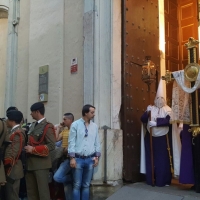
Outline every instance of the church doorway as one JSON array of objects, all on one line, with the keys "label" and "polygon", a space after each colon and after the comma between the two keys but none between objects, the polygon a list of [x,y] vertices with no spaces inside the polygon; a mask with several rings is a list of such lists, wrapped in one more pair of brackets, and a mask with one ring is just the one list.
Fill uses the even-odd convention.
[{"label": "church doorway", "polygon": [[[188,40],[189,37],[193,37],[198,40],[198,4],[197,0],[130,0],[122,0],[122,103],[121,116],[123,135],[123,177],[125,181],[136,182],[143,180],[143,178],[140,173],[140,138],[141,126],[140,117],[146,109],[147,105],[152,104],[154,100],[158,83],[162,72],[166,70],[174,71],[182,69],[187,65],[187,51],[184,45]],[[158,80],[152,84],[149,89],[146,84],[141,81],[141,67],[145,60],[145,56],[151,56],[151,60],[154,62],[158,72]],[[167,85],[167,96],[168,104],[170,104],[172,93],[172,83]],[[163,30],[163,45],[159,39],[161,27]],[[163,25],[159,21],[160,13],[163,14]],[[162,10],[159,8],[161,2],[163,5]],[[163,53],[159,46],[163,46]],[[164,63],[160,64],[163,59]]]}]

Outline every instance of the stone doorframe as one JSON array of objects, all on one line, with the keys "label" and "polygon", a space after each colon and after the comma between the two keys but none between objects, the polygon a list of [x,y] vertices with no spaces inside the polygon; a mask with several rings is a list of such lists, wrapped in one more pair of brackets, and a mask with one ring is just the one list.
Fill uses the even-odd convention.
[{"label": "stone doorframe", "polygon": [[107,160],[109,160],[107,171],[107,180],[115,180],[122,179],[123,152],[122,151],[122,132],[120,126],[120,121],[119,117],[121,104],[121,30],[121,0],[85,0],[84,15],[84,104],[93,104],[96,108],[96,113],[94,121],[98,124],[102,148],[102,157],[97,171],[97,168],[94,175],[94,180],[102,180],[104,175],[104,144],[105,140],[102,128],[105,125],[110,128],[107,139]]}]

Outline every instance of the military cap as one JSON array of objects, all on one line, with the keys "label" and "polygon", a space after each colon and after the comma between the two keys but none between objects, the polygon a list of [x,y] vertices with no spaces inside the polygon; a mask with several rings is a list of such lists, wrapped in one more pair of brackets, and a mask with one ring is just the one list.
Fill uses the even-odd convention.
[{"label": "military cap", "polygon": [[6,114],[8,111],[14,110],[18,110],[16,107],[12,106],[10,107],[6,110]]},{"label": "military cap", "polygon": [[16,110],[11,110],[7,112],[7,118],[10,120],[17,121],[21,121],[23,119],[23,115],[20,111]]},{"label": "military cap", "polygon": [[44,108],[44,104],[41,102],[36,102],[38,103],[34,103],[30,108],[31,111],[35,111],[40,109],[43,108]]}]

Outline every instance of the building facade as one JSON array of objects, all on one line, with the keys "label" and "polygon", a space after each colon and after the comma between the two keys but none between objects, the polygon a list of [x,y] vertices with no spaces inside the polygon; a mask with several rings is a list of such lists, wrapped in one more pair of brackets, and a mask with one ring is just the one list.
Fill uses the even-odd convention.
[{"label": "building facade", "polygon": [[[145,60],[145,56],[151,56],[151,60],[155,63],[158,73],[158,78],[165,73],[166,69],[172,70],[181,69],[181,61],[185,54],[182,45],[190,36],[184,27],[192,27],[191,23],[177,28],[177,22],[187,23],[183,20],[188,19],[195,21],[192,36],[196,37],[198,25],[194,19],[198,13],[191,12],[197,4],[197,0],[154,0],[150,1],[146,0],[56,0],[36,0],[32,1],[22,0],[0,0],[0,78],[1,82],[0,89],[0,114],[4,117],[7,107],[15,105],[22,111],[26,119],[31,123],[30,107],[33,103],[39,101],[39,67],[48,65],[49,69],[48,80],[48,100],[45,104],[47,119],[55,124],[61,122],[63,113],[72,112],[77,120],[81,115],[81,109],[84,104],[93,104],[96,108],[96,115],[94,121],[98,124],[102,147],[102,158],[99,166],[95,171],[94,180],[113,180],[124,179],[130,181],[138,181],[142,179],[139,173],[140,143],[140,117],[149,103],[153,101],[156,89],[156,83],[152,84],[149,91],[141,79],[141,66]],[[77,72],[71,74],[71,67],[73,59],[77,60]],[[108,145],[105,147],[105,140]],[[184,39],[179,42],[179,38]]]},{"label": "building facade", "polygon": [[[46,110],[46,116],[48,120],[55,124],[62,120],[63,113],[70,112],[74,114],[76,119],[80,118],[82,106],[89,103],[96,107],[96,112],[95,121],[99,126],[99,130],[102,146],[102,153],[104,156],[104,133],[103,126],[109,127],[107,139],[107,157],[109,161],[107,164],[108,171],[106,175],[109,180],[116,180],[122,178],[122,132],[120,128],[119,113],[121,102],[121,28],[121,13],[120,0],[116,5],[111,1],[92,1],[72,0],[46,1],[6,0],[0,2],[3,6],[1,13],[5,12],[6,14],[0,21],[1,46],[2,52],[0,59],[2,60],[0,74],[2,82],[1,87],[1,115],[5,117],[5,110],[10,106],[17,106],[23,113],[28,122],[32,121],[30,114],[30,106],[35,102],[39,101],[39,67],[48,65],[49,69],[48,80],[48,100],[45,104]],[[99,168],[95,173],[94,179],[101,180],[105,177],[103,170],[104,166],[104,161],[102,158]],[[78,64],[78,69],[76,73],[71,73],[71,64],[72,60],[77,58]],[[114,5],[118,11],[114,13]]]}]

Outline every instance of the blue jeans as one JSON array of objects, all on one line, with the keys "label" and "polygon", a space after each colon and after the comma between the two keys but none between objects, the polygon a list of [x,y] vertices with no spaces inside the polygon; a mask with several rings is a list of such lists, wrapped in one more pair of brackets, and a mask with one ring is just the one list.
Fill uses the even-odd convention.
[{"label": "blue jeans", "polygon": [[66,200],[73,200],[72,195],[72,189],[73,187],[72,182],[68,184],[64,184],[65,199]]},{"label": "blue jeans", "polygon": [[94,163],[93,158],[88,158],[84,159],[80,158],[75,158],[76,160],[76,168],[73,169],[73,199],[76,200],[89,200],[89,188],[90,184],[93,174],[93,165]]},{"label": "blue jeans", "polygon": [[67,159],[65,161],[61,163],[58,169],[54,175],[54,177],[53,177],[56,182],[61,183],[65,183],[65,184],[70,182],[72,181],[70,173],[69,173],[71,169],[70,165],[70,161],[71,160]]},{"label": "blue jeans", "polygon": [[65,160],[65,161],[61,163],[58,169],[54,175],[54,177],[53,177],[55,181],[59,183],[63,183],[64,184],[65,194],[65,199],[68,200],[72,200],[72,176],[70,172],[71,170],[70,164],[70,160],[68,159]]}]

